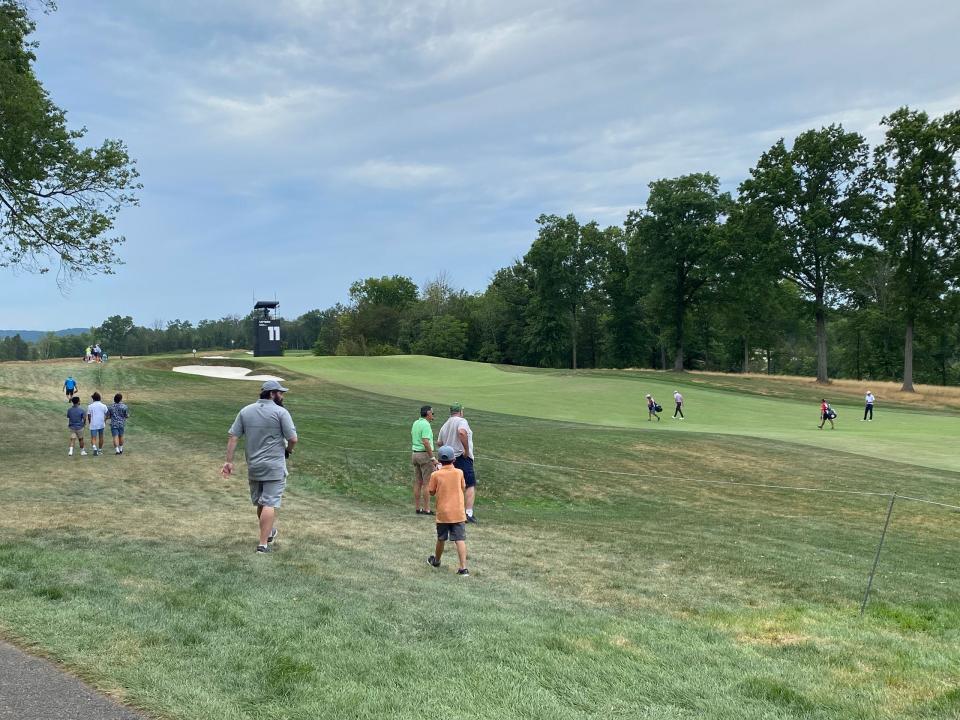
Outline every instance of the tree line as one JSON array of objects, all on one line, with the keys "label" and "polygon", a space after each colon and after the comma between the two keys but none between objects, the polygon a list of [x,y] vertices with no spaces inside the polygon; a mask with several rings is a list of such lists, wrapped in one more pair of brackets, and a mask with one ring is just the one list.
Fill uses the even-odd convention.
[{"label": "tree line", "polygon": [[[800,133],[789,146],[781,139],[762,155],[734,194],[722,191],[718,177],[706,171],[652,182],[646,205],[629,212],[621,226],[605,227],[570,216],[543,215],[529,252],[495,274],[483,293],[466,293],[441,276],[421,288],[403,276],[361,279],[350,287],[350,303],[311,311],[287,323],[287,346],[341,354],[421,353],[495,362],[554,367],[649,367],[814,374],[821,383],[834,376],[899,380],[911,391],[914,379],[943,384],[958,382],[958,289],[960,193],[956,163],[960,144],[960,111],[937,117],[904,106],[882,119],[883,140],[873,149],[861,135],[836,125]],[[123,237],[112,234],[119,210],[137,205],[138,175],[122,141],[106,140],[98,147],[80,147],[86,130],[71,130],[34,73],[36,43],[29,39],[35,27],[23,0],[0,0],[0,267],[43,273],[56,270],[59,280],[114,271]],[[97,339],[115,352],[140,354],[203,347],[251,346],[249,318],[230,317],[193,324],[179,320],[138,328],[129,317],[113,316],[86,336],[48,336],[33,344],[18,337],[0,340],[0,360],[80,355],[84,346]],[[55,9],[52,0],[36,0],[43,12]]]},{"label": "tree line", "polygon": [[493,362],[561,368],[629,366],[814,375],[823,383],[834,377],[900,380],[910,392],[915,380],[946,385],[960,380],[960,183],[956,165],[960,146],[960,111],[937,117],[904,106],[882,119],[883,141],[871,149],[864,137],[837,124],[800,133],[789,146],[783,138],[762,154],[733,197],[709,171],[653,181],[645,205],[628,213],[623,225],[603,228],[595,221],[582,223],[573,215],[541,215],[538,234],[525,256],[495,273],[485,292],[473,294],[455,290],[443,275],[420,289],[408,278],[397,276],[361,280],[350,287],[350,304],[313,312],[320,328],[314,351],[320,354],[376,354],[410,352]]},{"label": "tree line", "polygon": [[[960,146],[960,112],[933,118],[921,111],[902,108],[883,119],[884,140],[872,150],[862,136],[836,125],[800,133],[790,145],[781,139],[762,155],[732,196],[709,171],[653,181],[645,205],[628,213],[622,226],[601,227],[596,221],[581,222],[573,215],[540,215],[537,233],[525,255],[495,273],[485,291],[472,293],[456,288],[444,273],[420,287],[410,278],[398,275],[361,279],[349,286],[349,302],[307,312],[284,323],[284,346],[327,355],[422,354],[479,361],[558,368],[642,367],[815,375],[822,383],[833,377],[902,381],[905,391],[916,381],[945,385],[960,382],[960,187],[956,162]],[[130,317],[113,316],[88,336],[47,337],[28,348],[29,357],[79,356],[84,343],[97,338],[108,352],[134,354],[201,348],[249,347],[252,343],[252,315],[192,323],[178,320],[150,328],[136,327]],[[0,352],[14,352],[15,339],[7,339]]]}]

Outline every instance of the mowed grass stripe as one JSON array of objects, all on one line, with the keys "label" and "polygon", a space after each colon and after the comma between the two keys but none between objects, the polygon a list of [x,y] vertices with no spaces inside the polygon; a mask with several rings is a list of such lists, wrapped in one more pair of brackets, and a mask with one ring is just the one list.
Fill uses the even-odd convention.
[{"label": "mowed grass stripe", "polygon": [[[269,559],[252,555],[252,516],[242,483],[217,478],[227,428],[238,407],[256,395],[256,384],[183,377],[130,362],[100,371],[104,391],[131,387],[130,455],[67,462],[64,403],[55,392],[62,366],[32,366],[29,377],[2,365],[2,385],[21,387],[20,395],[0,398],[3,427],[30,428],[35,444],[6,432],[0,443],[18,513],[0,521],[0,623],[5,633],[63,660],[100,686],[169,717],[515,717],[938,717],[956,711],[950,668],[957,666],[957,562],[950,563],[959,536],[948,515],[898,506],[869,616],[857,621],[856,607],[885,511],[883,498],[846,500],[810,494],[778,496],[752,489],[481,465],[481,527],[470,531],[472,579],[457,583],[448,560],[437,574],[423,560],[432,546],[431,522],[412,515],[405,454],[341,452],[332,443],[386,451],[403,447],[416,409],[408,402],[293,375],[288,402],[302,434],[282,523],[281,551]],[[544,422],[480,412],[471,415],[480,443],[495,437],[499,422],[514,424],[501,455],[582,468],[667,469],[693,477],[754,478],[779,474],[810,484],[886,487],[911,478],[918,494],[946,493],[956,474],[892,463],[862,474],[860,456],[743,437],[612,429],[579,435]],[[439,669],[442,679],[434,689],[424,685]]]},{"label": "mowed grass stripe", "polygon": [[[960,472],[960,454],[953,448],[960,433],[960,415],[942,412],[928,413],[884,407],[884,397],[879,398],[874,422],[861,422],[863,404],[851,402],[847,391],[841,401],[829,397],[830,389],[811,388],[806,403],[789,397],[770,398],[707,385],[709,376],[596,372],[576,374],[528,369],[504,370],[494,365],[418,356],[355,358],[298,356],[275,359],[278,365],[354,388],[442,406],[458,400],[470,409],[588,424],[673,432],[700,432],[741,435],[843,451],[865,456],[872,465],[887,460]],[[839,413],[838,430],[819,429],[819,400],[826,394]],[[644,396],[648,391],[665,407],[661,422],[648,422]],[[680,388],[685,396],[687,421],[672,420],[674,390]]]}]

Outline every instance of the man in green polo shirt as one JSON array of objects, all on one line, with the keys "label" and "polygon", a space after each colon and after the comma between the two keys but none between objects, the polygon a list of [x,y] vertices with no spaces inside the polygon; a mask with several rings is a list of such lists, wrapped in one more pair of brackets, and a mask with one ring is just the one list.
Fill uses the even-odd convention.
[{"label": "man in green polo shirt", "polygon": [[414,469],[413,491],[416,514],[432,515],[430,508],[430,496],[428,492],[428,487],[431,475],[437,467],[434,455],[434,439],[433,432],[430,422],[433,418],[432,406],[423,406],[420,410],[420,416],[413,424],[411,429],[412,449],[411,461]]}]

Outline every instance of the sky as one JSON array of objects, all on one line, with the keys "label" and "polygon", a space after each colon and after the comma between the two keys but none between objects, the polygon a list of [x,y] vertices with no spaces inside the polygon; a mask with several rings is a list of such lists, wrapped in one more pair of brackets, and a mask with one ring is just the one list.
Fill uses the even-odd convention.
[{"label": "sky", "polygon": [[53,277],[0,270],[0,328],[42,330],[99,325],[108,315],[130,315],[141,325],[246,314],[255,299],[277,298],[285,318],[346,301],[351,282],[370,276],[405,274],[421,285],[441,274],[468,291],[482,291],[496,271],[523,256],[536,236],[539,214],[574,214],[581,220],[616,226],[646,201],[648,184],[656,179],[709,170],[732,192],[762,153],[780,138],[836,122],[877,142],[881,118],[903,104],[938,114],[960,108],[960,3],[953,0],[662,1],[479,1],[253,0],[62,0],[56,13],[37,15],[37,75],[73,127],[85,126],[90,145],[112,137],[125,141],[141,175],[140,206],[122,211],[116,230],[126,238],[116,275],[74,280],[64,292]]}]

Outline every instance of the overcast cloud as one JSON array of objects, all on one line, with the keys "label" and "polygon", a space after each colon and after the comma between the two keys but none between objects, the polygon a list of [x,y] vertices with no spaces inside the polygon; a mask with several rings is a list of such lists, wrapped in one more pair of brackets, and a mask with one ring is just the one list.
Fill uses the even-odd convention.
[{"label": "overcast cloud", "polygon": [[77,282],[63,298],[54,279],[0,271],[0,327],[34,329],[96,325],[111,314],[128,314],[145,326],[158,320],[215,318],[249,311],[252,297],[277,297],[286,317],[345,300],[350,282],[361,277],[401,273],[421,283],[441,272],[468,290],[481,290],[494,272],[528,250],[539,213],[576,214],[580,219],[620,225],[628,210],[644,204],[649,181],[691,172],[712,171],[733,191],[763,151],[779,138],[836,121],[876,141],[881,117],[904,103],[937,114],[960,107],[959,3],[954,1],[710,2],[409,2],[210,0],[193,2],[127,0],[120,2],[62,2],[59,12],[38,17],[38,75],[74,126],[86,125],[92,142],[115,136],[126,141],[143,177],[142,206],[122,213],[119,230],[128,238],[118,275]]}]

